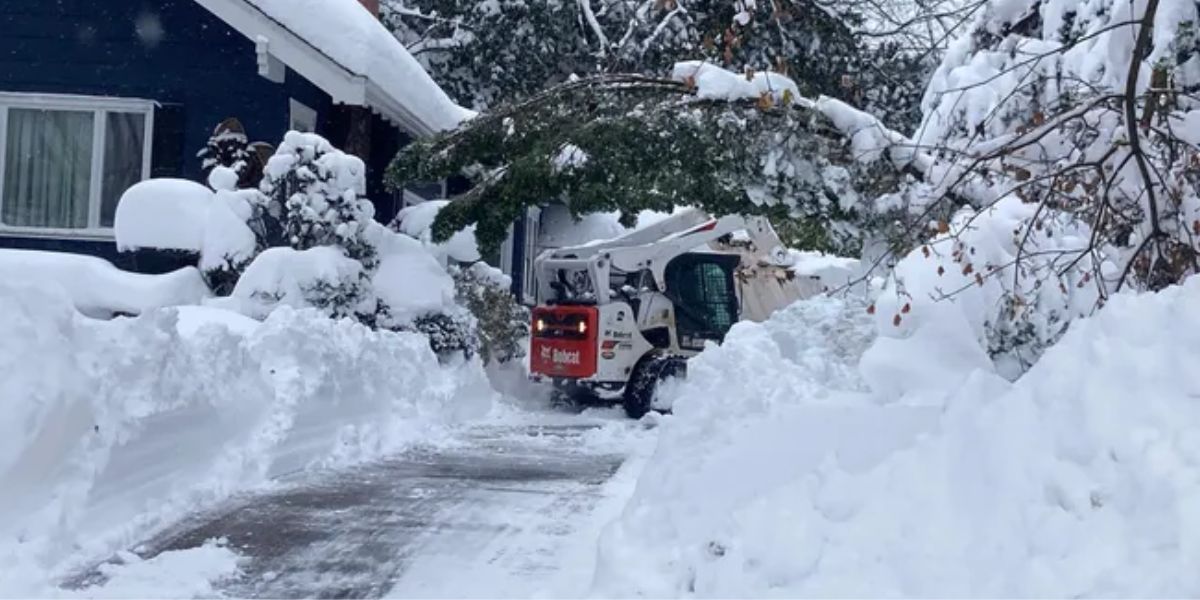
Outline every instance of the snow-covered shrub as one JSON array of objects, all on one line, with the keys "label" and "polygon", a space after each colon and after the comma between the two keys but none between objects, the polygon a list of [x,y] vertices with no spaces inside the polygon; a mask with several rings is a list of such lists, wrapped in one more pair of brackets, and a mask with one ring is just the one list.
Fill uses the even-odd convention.
[{"label": "snow-covered shrub", "polygon": [[338,318],[373,314],[374,305],[367,310],[359,305],[364,297],[373,297],[369,290],[361,289],[365,281],[362,264],[348,257],[338,248],[331,246],[320,246],[303,250],[295,250],[289,247],[269,248],[258,254],[241,275],[230,296],[232,306],[242,312],[258,318],[264,318],[280,306],[299,308],[314,308],[331,317]]},{"label": "snow-covered shrub", "polygon": [[231,170],[236,176],[233,186],[239,189],[257,188],[263,176],[263,161],[260,154],[270,150],[269,145],[258,142],[251,144],[240,119],[230,118],[218,123],[204,148],[197,153],[197,158],[201,159],[202,172],[207,176],[215,167],[224,167]]},{"label": "snow-covered shrub", "polygon": [[125,190],[118,202],[114,217],[114,232],[118,251],[128,251],[140,249],[176,250],[188,252],[199,252],[203,245],[207,214],[212,203],[212,192],[202,185],[188,180],[168,178],[159,178],[140,182]]},{"label": "snow-covered shrub", "polygon": [[428,337],[431,349],[441,357],[447,357],[460,354],[467,359],[476,355],[480,348],[480,342],[474,317],[464,309],[457,309],[443,312],[433,313],[417,317],[411,323],[395,329],[401,331],[413,331]]},{"label": "snow-covered shrub", "polygon": [[200,253],[199,267],[213,292],[222,297],[231,293],[248,264],[264,246],[265,241],[258,238],[250,224],[262,220],[255,216],[264,210],[264,200],[261,193],[254,189],[237,189],[238,175],[230,168],[216,165],[210,172],[208,179],[209,187],[214,190],[208,213],[204,222],[204,238]]},{"label": "snow-covered shrub", "polygon": [[444,243],[433,242],[432,226],[438,214],[450,201],[430,201],[405,208],[398,214],[391,228],[418,241],[436,257],[453,279],[457,303],[468,310],[472,319],[448,318],[418,321],[419,328],[436,329],[436,336],[449,342],[448,347],[460,346],[467,352],[478,351],[486,365],[490,361],[504,362],[524,356],[523,339],[528,333],[529,312],[516,301],[509,288],[511,281],[497,270],[482,262],[472,226],[457,232]]},{"label": "snow-covered shrub", "polygon": [[[373,204],[359,196],[365,186],[365,166],[360,159],[343,153],[315,134],[289,132],[267,166],[261,189],[240,189],[241,182],[235,168],[213,163],[207,177],[209,188],[185,181],[153,180],[134,187],[119,212],[127,245],[179,238],[174,244],[200,253],[200,268],[209,287],[223,299],[216,302],[260,319],[279,307],[312,308],[332,318],[348,317],[366,325],[397,331],[425,332],[441,355],[459,351],[472,356],[479,346],[474,316],[455,301],[454,281],[444,267],[452,260],[479,260],[473,236],[465,231],[461,242],[448,246],[425,243],[390,230],[374,221]],[[181,211],[172,209],[184,200],[189,218],[180,223],[180,228],[151,227],[151,218],[175,224]]]},{"label": "snow-covered shrub", "polygon": [[[316,134],[289,131],[266,167],[262,187],[267,204],[257,217],[265,221],[279,215],[279,227],[264,225],[261,234],[267,237],[265,246],[286,246],[299,251],[322,247],[336,247],[344,256],[360,265],[356,280],[325,280],[318,286],[306,288],[311,305],[324,308],[336,315],[357,315],[360,320],[373,321],[375,313],[375,301],[369,280],[378,264],[378,251],[365,234],[368,225],[373,224],[374,206],[358,195],[365,189],[365,166],[361,159],[344,153]],[[282,239],[271,239],[278,234]]]},{"label": "snow-covered shrub", "polygon": [[494,361],[503,363],[525,357],[525,339],[530,333],[530,314],[527,308],[520,304],[512,293],[509,279],[485,263],[475,263],[468,266],[453,268],[457,301],[471,312],[477,322],[479,352],[485,364]]}]

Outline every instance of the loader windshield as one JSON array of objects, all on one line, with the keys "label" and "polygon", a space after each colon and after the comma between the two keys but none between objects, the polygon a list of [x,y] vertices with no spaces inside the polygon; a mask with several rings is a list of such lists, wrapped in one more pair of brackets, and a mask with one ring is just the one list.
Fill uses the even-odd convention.
[{"label": "loader windshield", "polygon": [[688,253],[675,258],[668,265],[665,272],[668,295],[676,305],[675,315],[680,347],[700,349],[706,340],[721,341],[726,333],[737,319],[738,305],[734,281],[734,270],[739,262],[739,257],[730,255],[701,253]]}]

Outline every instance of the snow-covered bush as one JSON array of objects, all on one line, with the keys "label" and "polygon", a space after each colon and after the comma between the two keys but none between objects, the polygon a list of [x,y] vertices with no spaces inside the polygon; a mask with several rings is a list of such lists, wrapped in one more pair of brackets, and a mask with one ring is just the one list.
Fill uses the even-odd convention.
[{"label": "snow-covered bush", "polygon": [[459,355],[468,358],[475,356],[480,348],[480,342],[474,317],[466,309],[457,309],[418,316],[410,323],[396,329],[402,331],[413,331],[421,334],[428,338],[431,349],[441,357],[447,357]]},{"label": "snow-covered bush", "polygon": [[232,304],[243,312],[257,318],[264,318],[281,305],[296,308],[314,308],[331,317],[339,318],[373,314],[374,306],[360,307],[361,299],[372,295],[369,290],[361,289],[365,281],[362,264],[348,257],[338,248],[331,246],[321,246],[303,250],[295,250],[289,247],[269,248],[258,254],[241,275],[229,298],[237,302]]},{"label": "snow-covered bush", "polygon": [[268,161],[262,187],[270,202],[282,208],[284,243],[298,250],[324,245],[336,245],[344,249],[348,256],[371,267],[375,251],[363,237],[363,231],[374,216],[373,204],[359,196],[365,191],[366,168],[361,159],[337,150],[325,139],[315,134],[289,131],[273,157]]},{"label": "snow-covered bush", "polygon": [[363,324],[398,331],[418,331],[427,334],[439,353],[475,353],[479,343],[473,316],[455,301],[454,281],[444,267],[451,260],[479,260],[473,236],[465,231],[462,242],[447,246],[418,241],[375,223],[373,205],[359,195],[365,187],[365,166],[360,159],[343,153],[315,134],[289,132],[268,162],[261,189],[241,189],[239,174],[233,167],[212,163],[207,180],[210,189],[188,181],[152,180],[131,188],[118,208],[118,242],[127,248],[150,244],[198,251],[204,280],[221,299],[214,302],[262,319],[278,307],[311,308],[333,318],[349,317]]},{"label": "snow-covered bush", "polygon": [[478,262],[471,265],[452,268],[455,285],[457,301],[468,309],[477,322],[479,352],[485,364],[493,361],[504,363],[525,357],[525,341],[530,331],[530,314],[527,308],[520,304],[511,292],[509,279],[485,263]]},{"label": "snow-covered bush", "polygon": [[216,166],[210,172],[208,179],[209,187],[214,190],[209,210],[203,225],[204,239],[200,252],[199,266],[213,292],[220,296],[230,295],[243,272],[265,243],[251,228],[250,224],[259,220],[255,215],[264,210],[262,194],[254,189],[237,189],[238,176],[230,167]]},{"label": "snow-covered bush", "polygon": [[217,167],[223,167],[231,170],[236,176],[234,183],[236,188],[241,189],[257,188],[263,176],[263,160],[259,154],[271,151],[269,145],[259,142],[251,144],[240,119],[230,118],[218,123],[204,148],[197,153],[197,158],[201,159],[202,172],[207,176]]},{"label": "snow-covered bush", "polygon": [[[314,134],[290,131],[266,165],[262,188],[264,205],[254,215],[261,223],[258,233],[265,238],[261,245],[268,247],[285,246],[297,251],[305,251],[322,247],[331,248],[358,265],[352,277],[341,277],[348,272],[338,268],[339,277],[310,280],[301,290],[306,296],[308,305],[320,308],[335,316],[354,316],[363,322],[373,322],[376,310],[375,298],[369,282],[378,262],[378,250],[366,239],[365,230],[373,222],[374,206],[358,196],[365,188],[365,166],[360,159],[337,150],[326,140]],[[316,261],[328,265],[327,260]]]},{"label": "snow-covered bush", "polygon": [[1095,286],[1089,285],[1095,266],[1090,255],[1079,256],[1077,250],[1086,246],[1092,233],[1084,223],[1061,214],[1040,212],[1037,206],[1009,196],[982,211],[964,207],[946,226],[946,230],[901,259],[888,277],[884,288],[872,310],[876,315],[878,328],[884,336],[904,338],[933,320],[946,320],[962,325],[977,341],[979,347],[993,357],[1003,373],[1014,378],[1031,366],[1042,353],[1062,336],[1071,320],[1090,314],[1099,302]]},{"label": "snow-covered bush", "polygon": [[127,189],[120,198],[114,216],[114,233],[118,250],[127,251],[142,249],[175,250],[189,252],[199,252],[204,244],[205,224],[212,201],[212,192],[200,184],[187,180],[168,178],[160,178],[140,182]]},{"label": "snow-covered bush", "polygon": [[479,352],[485,364],[493,360],[501,363],[524,356],[523,341],[528,332],[529,313],[516,299],[510,291],[511,280],[496,269],[482,262],[472,226],[455,233],[444,243],[433,242],[432,226],[439,212],[448,205],[450,201],[431,201],[404,208],[399,212],[391,228],[418,241],[436,257],[453,279],[457,303],[469,311],[470,319],[448,314],[436,319],[417,320],[418,330],[433,332],[432,336],[447,342],[435,342],[435,346],[460,347],[467,352]]}]

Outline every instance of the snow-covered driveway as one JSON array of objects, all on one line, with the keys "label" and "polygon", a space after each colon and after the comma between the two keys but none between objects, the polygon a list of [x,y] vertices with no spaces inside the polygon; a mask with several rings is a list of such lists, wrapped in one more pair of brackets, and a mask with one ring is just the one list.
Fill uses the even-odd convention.
[{"label": "snow-covered driveway", "polygon": [[[622,507],[636,473],[621,468],[627,454],[612,442],[629,434],[634,425],[610,422],[603,428],[593,422],[564,419],[550,425],[487,425],[467,429],[449,444],[413,450],[392,458],[346,470],[303,476],[267,492],[237,498],[215,509],[186,518],[135,549],[147,568],[157,557],[192,551],[215,539],[239,555],[239,573],[215,582],[215,590],[236,597],[509,597],[581,595],[590,583],[599,528]],[[74,581],[72,586],[122,586],[94,571]]]}]

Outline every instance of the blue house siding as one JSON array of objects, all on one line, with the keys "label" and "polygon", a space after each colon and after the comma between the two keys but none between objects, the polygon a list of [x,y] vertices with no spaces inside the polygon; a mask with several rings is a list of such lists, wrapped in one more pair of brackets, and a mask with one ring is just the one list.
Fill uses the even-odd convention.
[{"label": "blue house siding", "polygon": [[99,0],[57,0],[46,2],[0,0],[0,90],[144,98],[160,102],[168,112],[178,111],[183,137],[177,144],[179,155],[155,156],[155,163],[179,165],[175,175],[198,180],[201,166],[194,156],[204,145],[215,125],[229,116],[240,118],[251,138],[276,144],[288,127],[290,97],[318,111],[318,116],[329,115],[330,97],[290,69],[282,86],[258,76],[254,44],[192,0],[161,0],[154,2]]},{"label": "blue house siding", "polygon": [[[251,140],[278,144],[289,125],[291,98],[317,111],[317,131],[341,147],[347,132],[329,95],[288,68],[283,85],[259,76],[254,43],[192,0],[0,0],[0,91],[125,97],[156,100],[151,176],[201,179],[201,165],[196,156],[217,124],[228,117],[238,117]],[[60,240],[0,232],[0,247],[35,248],[93,254],[141,271],[157,271],[187,263],[187,257],[159,261],[118,254],[112,241]],[[393,126],[374,115],[372,125],[372,147],[368,162],[368,194],[376,203],[380,220],[389,220],[398,208],[381,182],[388,161],[408,139]]]}]

